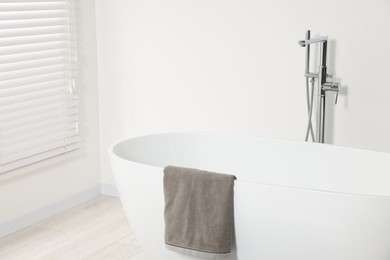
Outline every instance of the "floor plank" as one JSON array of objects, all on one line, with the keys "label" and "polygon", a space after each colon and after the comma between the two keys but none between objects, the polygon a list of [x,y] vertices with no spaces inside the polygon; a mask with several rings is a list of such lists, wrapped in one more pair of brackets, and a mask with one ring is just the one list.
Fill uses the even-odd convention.
[{"label": "floor plank", "polygon": [[39,259],[45,260],[52,259],[76,259],[146,259],[142,255],[141,249],[132,233],[118,198],[106,196],[99,196],[99,197],[69,210],[2,238],[0,238],[0,260],[26,259],[30,260]]},{"label": "floor plank", "polygon": [[94,254],[100,250],[112,244],[116,241],[120,239],[129,234],[129,229],[128,231],[126,227],[127,223],[127,219],[123,218],[102,228],[100,228],[94,233],[79,240],[62,247],[54,252],[40,259],[67,259],[77,260],[78,259],[83,259]]}]

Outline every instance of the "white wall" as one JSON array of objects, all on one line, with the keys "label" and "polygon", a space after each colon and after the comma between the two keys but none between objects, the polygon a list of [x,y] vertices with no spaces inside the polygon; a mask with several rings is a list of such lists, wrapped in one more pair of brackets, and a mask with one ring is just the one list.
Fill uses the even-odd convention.
[{"label": "white wall", "polygon": [[100,193],[99,139],[98,122],[98,103],[96,51],[96,42],[94,4],[94,0],[76,1],[79,48],[78,51],[79,69],[78,73],[79,77],[80,113],[80,130],[82,137],[82,149],[63,158],[57,158],[41,165],[29,167],[15,173],[10,173],[0,178],[0,236],[4,235],[22,227],[28,225],[94,197]]},{"label": "white wall", "polygon": [[298,46],[297,41],[304,38],[306,29],[311,29],[313,35],[330,35],[329,73],[333,72],[342,82],[339,104],[328,111],[328,142],[339,145],[372,149],[390,152],[390,101],[389,67],[390,53],[390,2],[386,0],[363,1],[349,0],[307,0],[299,1],[277,0],[151,0],[139,1],[117,0],[96,0],[98,54],[101,158],[103,183],[113,184],[106,154],[108,145],[124,137],[157,132],[176,131],[206,131],[245,134],[299,140],[303,140],[306,126],[306,111],[304,79],[304,49]]}]

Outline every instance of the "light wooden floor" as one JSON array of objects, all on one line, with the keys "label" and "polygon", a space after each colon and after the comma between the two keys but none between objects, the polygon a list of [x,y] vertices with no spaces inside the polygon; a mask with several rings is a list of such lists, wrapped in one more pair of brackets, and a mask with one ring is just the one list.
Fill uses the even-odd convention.
[{"label": "light wooden floor", "polygon": [[87,259],[128,259],[137,260],[146,259],[142,254],[141,250],[128,224],[120,202],[118,198],[106,196],[101,196],[55,216],[2,238],[0,238],[0,260],[39,259],[64,259],[68,260]]}]

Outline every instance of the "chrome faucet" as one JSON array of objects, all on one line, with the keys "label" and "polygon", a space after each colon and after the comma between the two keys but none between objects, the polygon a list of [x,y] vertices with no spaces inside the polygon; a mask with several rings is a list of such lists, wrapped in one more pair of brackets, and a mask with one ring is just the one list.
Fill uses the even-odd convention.
[{"label": "chrome faucet", "polygon": [[[306,48],[306,66],[304,75],[306,79],[307,100],[308,114],[309,118],[305,141],[308,141],[310,132],[313,142],[324,143],[325,125],[325,111],[326,92],[331,91],[336,93],[335,105],[337,101],[339,89],[339,82],[335,82],[327,79],[333,78],[332,75],[327,74],[327,50],[328,38],[327,36],[314,38],[310,38],[310,30],[307,30],[305,40],[299,41],[299,45]],[[309,71],[310,65],[310,44],[320,44],[320,62],[318,72],[314,73]],[[316,130],[316,134],[314,137],[314,132],[311,120],[314,106],[314,85],[317,80],[317,90],[316,88],[317,97]],[[309,86],[309,80],[311,84],[311,89]]]}]

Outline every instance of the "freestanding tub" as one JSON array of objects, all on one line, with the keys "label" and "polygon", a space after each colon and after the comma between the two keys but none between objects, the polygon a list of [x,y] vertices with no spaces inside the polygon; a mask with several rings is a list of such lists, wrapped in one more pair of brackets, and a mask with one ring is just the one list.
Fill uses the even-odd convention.
[{"label": "freestanding tub", "polygon": [[182,133],[179,134],[159,134],[129,139],[113,145],[110,149],[111,162],[121,200],[131,226],[144,250],[151,260],[174,260],[195,259],[167,250],[164,245],[164,227],[163,166],[174,165],[237,175],[234,188],[235,240],[233,253],[230,259],[253,260],[390,260],[390,154],[318,144],[274,140],[243,136]]}]

